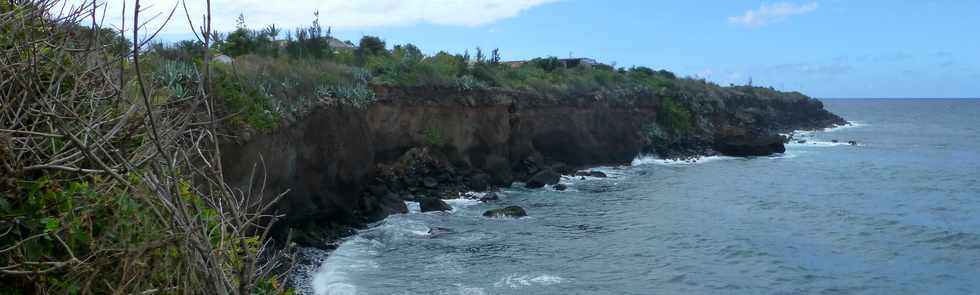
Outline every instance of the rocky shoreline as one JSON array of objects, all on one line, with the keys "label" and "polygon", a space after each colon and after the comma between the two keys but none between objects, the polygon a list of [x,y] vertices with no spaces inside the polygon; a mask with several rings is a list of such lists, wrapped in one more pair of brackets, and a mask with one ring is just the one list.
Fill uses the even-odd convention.
[{"label": "rocky shoreline", "polygon": [[[245,186],[251,178],[255,163],[260,162],[265,195],[290,190],[286,197],[272,209],[287,216],[277,226],[276,239],[294,241],[298,246],[332,249],[340,238],[354,234],[357,229],[396,213],[408,212],[404,201],[420,202],[426,208],[445,209],[442,199],[454,199],[469,191],[492,191],[520,181],[531,189],[557,184],[561,175],[597,176],[586,167],[629,164],[639,154],[653,154],[663,158],[684,159],[715,155],[760,156],[783,152],[787,138],[778,134],[792,131],[818,129],[848,123],[825,109],[820,101],[798,94],[758,89],[723,88],[720,92],[659,91],[634,93],[612,99],[597,93],[572,97],[549,97],[503,90],[460,90],[455,88],[374,86],[378,101],[363,108],[329,104],[321,105],[278,130],[223,147],[226,176],[231,183]],[[664,121],[673,115],[664,111],[667,99],[680,104],[688,114],[683,121]],[[518,212],[512,208],[500,212]]]}]

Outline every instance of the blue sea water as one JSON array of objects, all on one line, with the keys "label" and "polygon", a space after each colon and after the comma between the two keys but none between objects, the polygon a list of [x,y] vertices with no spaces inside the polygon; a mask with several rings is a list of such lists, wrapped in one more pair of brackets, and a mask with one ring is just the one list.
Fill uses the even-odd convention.
[{"label": "blue sea water", "polygon": [[[319,268],[310,270],[310,280],[299,290],[316,294],[980,294],[980,100],[861,100],[825,100],[827,108],[856,124],[844,127],[795,135],[808,142],[788,144],[786,154],[746,159],[708,158],[694,164],[639,158],[630,166],[597,168],[609,174],[609,178],[564,178],[568,191],[508,189],[497,203],[485,204],[467,200],[450,201],[454,212],[396,214],[344,242]],[[524,206],[530,217],[520,219],[490,219],[480,216],[484,210],[510,205]],[[431,236],[427,232],[434,227],[451,229],[450,234]],[[849,139],[860,143],[856,146],[845,144]]]}]

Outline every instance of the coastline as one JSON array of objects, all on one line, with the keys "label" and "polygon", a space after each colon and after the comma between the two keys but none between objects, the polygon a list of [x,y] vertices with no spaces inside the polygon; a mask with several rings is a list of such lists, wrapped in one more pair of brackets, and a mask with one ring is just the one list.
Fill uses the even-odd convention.
[{"label": "coastline", "polygon": [[[824,109],[820,101],[796,93],[760,92],[768,96],[753,96],[731,89],[707,96],[672,93],[643,93],[620,99],[604,99],[588,95],[569,97],[544,97],[536,94],[487,89],[470,91],[451,88],[425,87],[415,88],[376,86],[377,101],[364,107],[331,104],[317,106],[281,128],[222,146],[226,180],[241,187],[249,183],[256,161],[262,164],[265,193],[290,191],[272,210],[287,217],[273,229],[273,238],[300,246],[331,250],[344,239],[392,214],[408,212],[406,201],[453,199],[466,192],[493,190],[518,183],[540,182],[537,187],[556,183],[555,175],[568,175],[591,167],[632,164],[639,154],[690,162],[705,157],[719,156],[742,157],[783,153],[785,140],[779,133],[823,128],[848,122]],[[663,119],[676,116],[663,106],[673,96],[687,119],[680,121]]]}]

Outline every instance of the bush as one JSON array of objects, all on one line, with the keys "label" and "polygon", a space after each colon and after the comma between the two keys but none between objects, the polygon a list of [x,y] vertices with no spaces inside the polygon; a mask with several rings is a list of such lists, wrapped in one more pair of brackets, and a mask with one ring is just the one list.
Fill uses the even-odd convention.
[{"label": "bush", "polygon": [[682,133],[690,130],[692,126],[692,116],[690,110],[670,97],[664,97],[661,101],[661,105],[657,112],[657,120],[660,125],[675,133]]}]

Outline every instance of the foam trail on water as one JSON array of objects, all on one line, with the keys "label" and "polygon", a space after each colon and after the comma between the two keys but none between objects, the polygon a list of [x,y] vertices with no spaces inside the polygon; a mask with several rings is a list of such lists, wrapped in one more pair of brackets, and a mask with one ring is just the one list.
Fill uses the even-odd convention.
[{"label": "foam trail on water", "polygon": [[637,166],[653,164],[657,165],[676,166],[684,166],[693,165],[722,160],[736,159],[735,157],[723,156],[716,156],[700,157],[696,159],[688,160],[681,160],[663,159],[648,155],[643,155],[636,158],[632,161],[631,166]]},{"label": "foam trail on water", "polygon": [[863,123],[855,121],[852,121],[847,124],[841,125],[837,125],[832,127],[826,128],[821,131],[825,132],[832,132],[847,129],[863,127],[868,126],[866,123]]},{"label": "foam trail on water", "polygon": [[495,287],[500,288],[507,287],[516,289],[536,285],[547,286],[562,283],[566,281],[564,278],[557,276],[546,274],[536,276],[530,275],[524,275],[512,274],[503,278],[494,284]]}]

